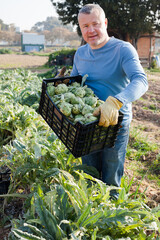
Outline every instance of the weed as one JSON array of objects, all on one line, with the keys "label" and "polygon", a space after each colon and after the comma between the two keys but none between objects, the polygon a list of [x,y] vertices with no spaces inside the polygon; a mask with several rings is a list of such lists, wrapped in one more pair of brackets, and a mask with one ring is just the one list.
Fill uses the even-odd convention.
[{"label": "weed", "polygon": [[141,136],[141,132],[139,128],[132,127],[130,131],[130,139],[131,139],[129,143],[131,147],[137,150],[137,154],[140,155],[147,153],[151,151],[154,151],[158,149],[158,145],[154,143],[148,142],[148,140],[146,136],[145,138]]},{"label": "weed", "polygon": [[9,54],[13,53],[12,50],[6,48],[2,48],[1,50],[0,48],[0,54]]}]

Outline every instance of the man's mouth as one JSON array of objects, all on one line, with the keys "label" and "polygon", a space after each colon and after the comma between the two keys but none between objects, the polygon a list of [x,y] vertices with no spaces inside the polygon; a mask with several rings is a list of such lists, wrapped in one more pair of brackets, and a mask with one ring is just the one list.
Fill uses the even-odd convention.
[{"label": "man's mouth", "polygon": [[90,36],[87,38],[92,39],[93,39],[97,37],[97,35],[92,35],[94,36]]}]

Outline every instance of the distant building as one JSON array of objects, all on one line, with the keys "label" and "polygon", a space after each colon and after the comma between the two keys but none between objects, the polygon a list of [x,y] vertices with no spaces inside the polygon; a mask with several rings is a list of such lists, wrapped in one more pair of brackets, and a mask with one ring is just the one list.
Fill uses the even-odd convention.
[{"label": "distant building", "polygon": [[0,40],[0,46],[4,46],[8,45],[8,41]]},{"label": "distant building", "polygon": [[27,52],[31,52],[36,51],[36,52],[40,51],[44,49],[45,39],[44,35],[39,35],[36,33],[22,33],[21,38],[21,45],[22,51]]},{"label": "distant building", "polygon": [[17,27],[16,25],[15,30],[16,33],[20,33],[20,27]]},{"label": "distant building", "polygon": [[160,34],[157,32],[152,33],[154,34],[145,34],[141,36],[140,37],[138,41],[137,48],[137,52],[138,50],[139,57],[143,66],[148,67],[151,65],[152,60],[155,56],[160,55]]}]

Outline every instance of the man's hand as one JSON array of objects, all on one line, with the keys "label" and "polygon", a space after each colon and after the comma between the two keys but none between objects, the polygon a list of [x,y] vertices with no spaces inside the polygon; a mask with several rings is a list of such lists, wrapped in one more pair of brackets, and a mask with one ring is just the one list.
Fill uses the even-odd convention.
[{"label": "man's hand", "polygon": [[111,96],[109,96],[104,103],[97,108],[93,113],[94,116],[96,116],[100,115],[99,126],[109,127],[107,126],[111,125],[116,125],[118,122],[118,115],[119,115],[118,111],[123,105],[120,101],[115,98]]}]

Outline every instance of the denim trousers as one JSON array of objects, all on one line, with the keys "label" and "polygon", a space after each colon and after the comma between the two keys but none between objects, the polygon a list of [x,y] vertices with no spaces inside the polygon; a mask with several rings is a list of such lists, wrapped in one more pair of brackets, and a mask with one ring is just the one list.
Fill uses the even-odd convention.
[{"label": "denim trousers", "polygon": [[115,143],[114,147],[109,148],[106,146],[103,150],[92,153],[88,155],[82,157],[82,164],[86,164],[88,166],[92,166],[96,168],[98,170],[100,177],[101,180],[108,185],[119,187],[121,183],[121,179],[123,175],[124,171],[124,165],[126,153],[127,146],[129,138],[129,132],[130,122],[126,122],[128,123],[123,123],[121,128],[119,130]]}]

